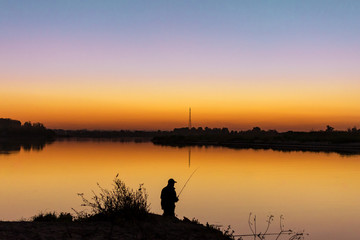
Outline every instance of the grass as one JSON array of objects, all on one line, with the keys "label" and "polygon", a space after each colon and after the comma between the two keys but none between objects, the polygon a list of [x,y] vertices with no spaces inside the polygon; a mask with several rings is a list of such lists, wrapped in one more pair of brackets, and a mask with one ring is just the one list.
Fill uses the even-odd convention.
[{"label": "grass", "polygon": [[62,212],[59,214],[58,214],[55,212],[49,212],[45,213],[39,213],[39,214],[32,217],[32,220],[35,222],[72,222],[73,220],[73,216],[69,213]]}]

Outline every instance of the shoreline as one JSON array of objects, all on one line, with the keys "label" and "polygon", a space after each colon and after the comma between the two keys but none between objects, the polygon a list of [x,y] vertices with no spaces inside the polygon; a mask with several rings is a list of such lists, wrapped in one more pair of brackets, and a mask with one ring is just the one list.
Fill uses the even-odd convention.
[{"label": "shoreline", "polygon": [[83,221],[61,222],[45,222],[11,221],[0,221],[0,239],[22,239],[26,240],[35,239],[119,239],[127,240],[146,239],[150,240],[165,239],[180,240],[197,239],[220,240],[228,240],[232,239],[219,230],[211,226],[200,224],[194,220],[191,221],[185,217],[183,221],[176,218],[169,218],[154,214],[150,214],[149,218],[142,220],[128,220],[120,219],[116,221]]}]

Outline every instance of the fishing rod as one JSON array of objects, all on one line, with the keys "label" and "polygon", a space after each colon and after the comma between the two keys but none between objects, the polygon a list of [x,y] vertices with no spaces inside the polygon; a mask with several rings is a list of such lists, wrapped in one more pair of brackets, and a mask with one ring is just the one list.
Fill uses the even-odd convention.
[{"label": "fishing rod", "polygon": [[177,197],[179,198],[182,192],[191,178],[195,173],[198,169],[198,168],[194,170],[194,171],[187,180],[181,190]]}]

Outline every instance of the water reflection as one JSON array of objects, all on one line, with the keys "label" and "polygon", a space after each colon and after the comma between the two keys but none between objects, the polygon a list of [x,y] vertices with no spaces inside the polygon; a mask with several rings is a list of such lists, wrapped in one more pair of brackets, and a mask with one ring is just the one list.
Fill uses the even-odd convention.
[{"label": "water reflection", "polygon": [[188,163],[190,169],[191,166],[191,149],[189,146],[188,155]]},{"label": "water reflection", "polygon": [[36,139],[20,139],[15,140],[1,140],[0,143],[0,154],[10,154],[19,153],[22,149],[25,151],[39,151],[43,150],[46,145],[54,142],[54,140]]},{"label": "water reflection", "polygon": [[[271,150],[283,152],[304,152],[327,153],[336,153],[342,156],[360,155],[360,145],[356,144],[348,144],[344,146],[332,146],[330,147],[326,145],[322,146],[316,145],[318,146],[313,147],[309,145],[301,145],[297,144],[293,145],[289,144],[285,145],[258,144],[255,143],[251,144],[228,144],[224,146],[198,145],[191,146],[179,145],[169,145],[170,147],[183,148],[188,148],[188,163],[190,168],[191,162],[191,148],[195,146],[209,148],[218,147],[222,148],[224,147],[232,149],[243,150],[245,149],[250,150]],[[23,139],[0,139],[0,154],[7,154],[18,153],[22,148],[26,151],[41,151],[46,145],[54,142],[54,139],[32,138],[27,138]],[[112,139],[104,138],[59,138],[55,141],[61,142],[65,141],[90,142],[125,142],[146,143],[151,141],[151,138],[137,137],[124,137],[120,138],[110,138]],[[155,145],[164,146],[169,146],[167,145],[159,144],[155,143]]]},{"label": "water reflection", "polygon": [[179,217],[186,216],[191,219],[195,217],[204,223],[217,224],[225,226],[230,224],[237,234],[250,232],[247,223],[250,211],[257,215],[260,230],[268,215],[285,216],[285,228],[309,232],[311,239],[324,240],[336,240],[340,239],[357,240],[360,234],[358,217],[360,213],[360,193],[358,189],[360,184],[360,156],[342,157],[336,153],[290,152],[283,152],[268,150],[236,150],[218,147],[207,147],[177,148],[153,145],[153,143],[72,141],[63,141],[48,145],[41,151],[21,151],[17,154],[0,155],[0,193],[0,220],[15,220],[23,217],[27,218],[41,211],[52,210],[72,212],[71,207],[79,209],[81,201],[76,194],[82,192],[87,196],[91,196],[91,190],[97,190],[97,181],[104,187],[109,187],[114,177],[118,172],[121,179],[133,189],[143,182],[148,191],[152,211],[161,214],[160,197],[161,190],[170,177],[176,179],[178,192],[194,170],[199,168],[184,190],[176,207],[176,213]]},{"label": "water reflection", "polygon": [[244,149],[249,150],[270,150],[284,152],[303,152],[326,153],[336,153],[342,156],[360,155],[360,143],[337,144],[317,143],[313,145],[307,143],[302,144],[300,143],[286,143],[288,144],[280,143],[282,144],[276,143],[225,143],[217,144],[213,145],[205,143],[174,144],[170,142],[165,144],[156,142],[155,141],[154,145],[166,146],[180,148],[201,147],[226,147],[226,148],[242,150]]}]

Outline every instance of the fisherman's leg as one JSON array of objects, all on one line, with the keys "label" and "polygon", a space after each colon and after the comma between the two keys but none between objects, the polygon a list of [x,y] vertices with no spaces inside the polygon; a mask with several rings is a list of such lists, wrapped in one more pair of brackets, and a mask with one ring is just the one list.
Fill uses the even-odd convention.
[{"label": "fisherman's leg", "polygon": [[175,208],[175,206],[171,206],[169,209],[169,212],[170,216],[175,217],[175,212],[174,214]]},{"label": "fisherman's leg", "polygon": [[167,208],[162,209],[164,210],[163,216],[171,216],[171,209]]},{"label": "fisherman's leg", "polygon": [[163,216],[170,216],[174,217],[175,216],[174,211],[175,207],[170,206],[170,207],[165,208],[163,209],[164,211]]}]

